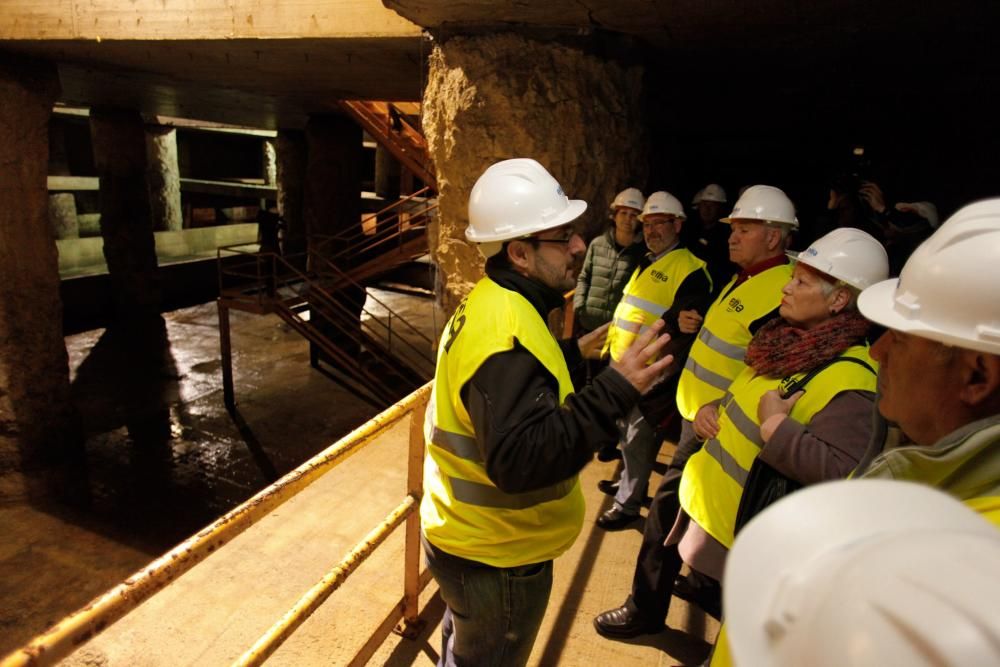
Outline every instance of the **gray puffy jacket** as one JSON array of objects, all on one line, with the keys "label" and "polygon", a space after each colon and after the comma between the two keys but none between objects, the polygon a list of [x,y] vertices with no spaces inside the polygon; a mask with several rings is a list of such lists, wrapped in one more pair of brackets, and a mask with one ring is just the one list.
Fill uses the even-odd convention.
[{"label": "gray puffy jacket", "polygon": [[573,301],[575,314],[581,327],[588,331],[592,330],[611,320],[616,307],[622,296],[624,288],[640,259],[646,253],[646,247],[641,241],[624,248],[617,245],[613,237],[614,229],[610,228],[601,235],[593,239],[588,248],[582,269],[579,275]]}]

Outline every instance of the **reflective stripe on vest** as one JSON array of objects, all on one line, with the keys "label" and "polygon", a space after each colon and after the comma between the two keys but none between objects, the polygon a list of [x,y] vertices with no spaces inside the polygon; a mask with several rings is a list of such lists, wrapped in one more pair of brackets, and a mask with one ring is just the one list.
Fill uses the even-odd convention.
[{"label": "reflective stripe on vest", "polygon": [[558,382],[560,404],[573,389],[563,353],[541,316],[524,297],[485,278],[479,282],[450,319],[441,340],[433,389],[424,426],[426,444],[424,492],[420,509],[422,529],[427,540],[447,553],[496,567],[514,567],[553,559],[571,546],[582,527],[584,510],[583,498],[576,475],[554,485],[525,493],[505,493],[490,480],[461,392],[487,358],[522,345]]},{"label": "reflective stripe on vest", "polygon": [[678,409],[684,419],[691,421],[702,406],[718,400],[730,383],[745,367],[743,360],[746,348],[752,337],[750,327],[752,323],[776,309],[780,304],[782,287],[790,280],[792,268],[788,263],[764,270],[733,289],[735,278],[726,286],[706,313],[701,331],[691,347],[688,359],[679,379],[677,398]]},{"label": "reflective stripe on vest", "polygon": [[[679,497],[685,512],[703,529],[728,548],[732,545],[736,513],[748,473],[763,444],[759,431],[757,408],[761,398],[767,391],[780,388],[789,380],[797,380],[805,376],[804,372],[787,379],[757,376],[751,368],[745,368],[730,385],[730,395],[720,404],[718,421],[719,433],[687,461],[680,484]],[[793,406],[789,418],[807,426],[817,412],[822,410],[834,396],[845,391],[875,391],[877,366],[870,356],[867,346],[853,346],[840,356],[861,360],[871,368],[855,363],[842,361],[833,363],[822,370],[805,385],[802,396]]]},{"label": "reflective stripe on vest", "polygon": [[693,359],[689,357],[684,366],[684,370],[692,374],[699,379],[706,383],[723,391],[727,390],[732,380],[732,379],[704,368]]},{"label": "reflective stripe on vest", "polygon": [[603,351],[614,360],[619,360],[625,351],[640,334],[645,331],[672,306],[677,290],[689,275],[699,270],[704,272],[710,283],[705,262],[683,248],[675,248],[662,256],[648,267],[636,269],[624,289],[624,294],[615,311]]}]

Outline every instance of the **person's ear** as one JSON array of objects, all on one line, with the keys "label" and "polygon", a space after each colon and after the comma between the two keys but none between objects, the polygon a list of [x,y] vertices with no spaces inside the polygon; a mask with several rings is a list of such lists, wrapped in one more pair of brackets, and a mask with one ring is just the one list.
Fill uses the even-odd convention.
[{"label": "person's ear", "polygon": [[782,245],[781,231],[772,227],[765,227],[768,234],[766,241],[766,245],[769,251],[777,250]]},{"label": "person's ear", "polygon": [[843,311],[849,304],[851,299],[851,295],[848,289],[841,287],[834,290],[830,299],[830,310],[831,314],[836,314]]},{"label": "person's ear", "polygon": [[512,266],[518,269],[527,270],[529,263],[529,249],[532,247],[530,243],[520,240],[513,240],[507,244],[508,257]]},{"label": "person's ear", "polygon": [[991,404],[1000,404],[1000,356],[971,350],[961,350],[962,377],[962,384],[959,394],[960,399],[967,405],[974,408]]}]

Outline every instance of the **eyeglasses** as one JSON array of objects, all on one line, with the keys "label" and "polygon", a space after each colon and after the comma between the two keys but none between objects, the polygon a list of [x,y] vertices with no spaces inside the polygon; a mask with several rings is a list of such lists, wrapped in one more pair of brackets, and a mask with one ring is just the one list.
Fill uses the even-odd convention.
[{"label": "eyeglasses", "polygon": [[530,236],[525,239],[526,240],[533,243],[552,243],[564,245],[569,245],[577,234],[574,232],[570,232],[566,234],[565,238],[541,238],[534,236]]},{"label": "eyeglasses", "polygon": [[660,226],[677,222],[678,218],[674,217],[672,218],[652,220],[643,221],[642,225],[644,228],[649,227],[653,227]]}]

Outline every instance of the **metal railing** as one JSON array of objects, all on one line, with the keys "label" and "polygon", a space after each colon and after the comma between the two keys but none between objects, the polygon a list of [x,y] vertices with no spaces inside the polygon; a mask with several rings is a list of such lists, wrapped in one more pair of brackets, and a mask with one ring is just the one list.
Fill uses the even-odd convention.
[{"label": "metal railing", "polygon": [[398,160],[426,184],[436,190],[436,174],[430,157],[426,140],[419,128],[412,125],[404,114],[391,102],[352,100],[341,100],[338,105],[352,117],[380,144],[384,146]]},{"label": "metal railing", "polygon": [[432,385],[427,384],[384,411],[202,530],[181,543],[78,611],[66,617],[24,646],[3,658],[0,667],[46,666],[54,664],[105,630],[111,625],[328,472],[371,443],[380,435],[405,418],[410,416],[406,495],[400,504],[311,589],[234,664],[239,665],[258,665],[263,663],[347,578],[399,525],[405,522],[404,580],[403,595],[352,660],[351,665],[364,665],[401,619],[404,625],[403,636],[415,636],[419,625],[419,594],[430,579],[428,571],[420,572],[420,533],[418,508],[422,492],[424,443],[422,425]]}]

